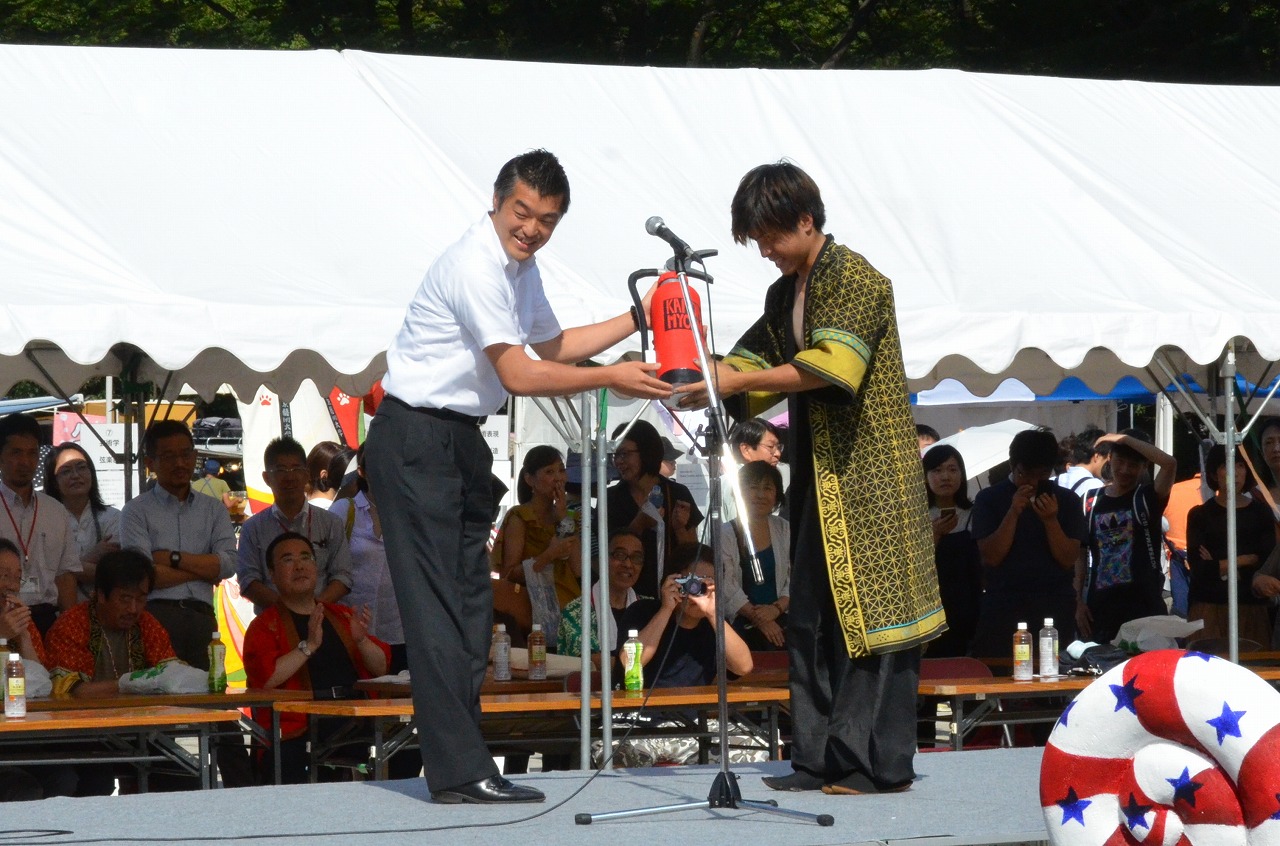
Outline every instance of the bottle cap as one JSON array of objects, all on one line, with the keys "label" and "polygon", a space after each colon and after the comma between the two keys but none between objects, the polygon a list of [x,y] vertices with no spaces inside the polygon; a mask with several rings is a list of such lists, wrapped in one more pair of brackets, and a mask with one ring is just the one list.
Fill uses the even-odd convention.
[{"label": "bottle cap", "polygon": [[534,632],[541,632],[542,628],[541,624],[537,623],[533,623],[531,630]]},{"label": "bottle cap", "polygon": [[1049,628],[1053,628],[1053,618],[1045,618],[1044,622],[1044,626]]},{"label": "bottle cap", "polygon": [[1021,631],[1022,630],[1027,630],[1027,623],[1023,622],[1019,622],[1017,625],[1017,629]]},{"label": "bottle cap", "polygon": [[499,623],[496,627],[498,632],[506,632],[506,625],[503,623]]},{"label": "bottle cap", "polygon": [[628,636],[631,638],[638,638],[638,630],[630,629],[628,632]]}]

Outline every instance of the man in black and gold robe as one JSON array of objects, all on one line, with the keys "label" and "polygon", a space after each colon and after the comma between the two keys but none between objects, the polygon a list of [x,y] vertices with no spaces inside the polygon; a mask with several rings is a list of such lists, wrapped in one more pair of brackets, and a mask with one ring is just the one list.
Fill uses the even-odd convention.
[{"label": "man in black and gold robe", "polygon": [[[745,333],[716,371],[720,395],[747,394],[748,413],[760,412],[787,395],[790,413],[792,562],[789,643],[793,726],[792,775],[764,779],[771,788],[849,794],[905,790],[914,778],[916,701],[921,645],[946,630],[937,586],[922,467],[908,397],[890,282],[862,258],[823,233],[825,214],[818,187],[804,171],[786,162],[754,168],[742,179],[732,203],[733,235],[740,244],[752,240],[783,274],[767,291],[763,316]],[[684,406],[705,403],[705,386],[692,386]]]}]

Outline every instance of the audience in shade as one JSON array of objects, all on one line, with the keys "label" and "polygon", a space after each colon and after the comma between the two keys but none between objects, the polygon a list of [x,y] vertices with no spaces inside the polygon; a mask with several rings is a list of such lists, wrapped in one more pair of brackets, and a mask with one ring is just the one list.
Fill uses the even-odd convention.
[{"label": "audience in shade", "polygon": [[[1270,485],[1265,484],[1265,480],[1259,479],[1254,495],[1271,509],[1276,520],[1280,524],[1280,417],[1267,417],[1257,427],[1257,437],[1262,461],[1270,476]],[[1276,530],[1280,533],[1280,527]]]},{"label": "audience in shade", "polygon": [[275,604],[278,599],[265,553],[272,540],[286,532],[297,532],[307,537],[315,547],[319,572],[316,597],[325,602],[338,602],[351,589],[351,562],[342,519],[325,508],[307,502],[308,473],[306,452],[300,443],[288,436],[271,440],[265,449],[263,479],[272,491],[274,502],[270,507],[252,516],[241,528],[236,571],[241,595],[254,603],[256,613]]},{"label": "audience in shade", "polygon": [[[313,543],[305,535],[288,531],[272,539],[265,552],[279,600],[254,618],[245,634],[244,661],[249,687],[271,689],[310,690],[317,699],[353,698],[355,681],[385,674],[389,666],[390,648],[369,634],[370,611],[366,608],[356,610],[317,599],[318,567]],[[282,779],[286,784],[308,781],[307,716],[287,714],[281,716]],[[270,709],[255,709],[254,718],[267,729],[272,725]],[[322,735],[334,729],[322,723]]]},{"label": "audience in shade", "polygon": [[[609,573],[609,594],[607,604],[611,613],[606,619],[608,652],[614,655],[626,639],[626,630],[621,627],[620,622],[625,612],[638,598],[634,588],[644,562],[643,546],[638,536],[630,529],[619,529],[610,534],[608,545]],[[583,597],[576,597],[564,607],[558,628],[556,653],[562,655],[581,656],[583,640],[582,617]],[[606,605],[600,581],[595,581],[590,594],[588,630],[589,651],[595,656],[600,652],[598,609]]]},{"label": "audience in shade", "polygon": [[55,447],[47,455],[44,462],[44,491],[64,505],[73,523],[74,535],[81,564],[81,571],[77,576],[79,599],[88,599],[93,584],[97,563],[105,553],[120,549],[120,509],[104,503],[100,492],[97,473],[92,459],[82,446],[72,441]]},{"label": "audience in shade", "polygon": [[1063,438],[1060,444],[1060,453],[1064,456],[1065,468],[1056,478],[1057,483],[1082,498],[1089,492],[1103,487],[1106,483],[1103,476],[1111,448],[1110,441],[1098,441],[1105,434],[1099,428],[1089,428]]},{"label": "audience in shade", "polygon": [[740,463],[762,460],[775,466],[782,460],[783,452],[782,431],[772,423],[762,418],[750,418],[736,423],[728,433],[728,439],[733,453]]},{"label": "audience in shade", "polygon": [[23,561],[23,573],[19,596],[30,612],[41,635],[47,633],[59,612],[64,612],[78,603],[77,580],[81,567],[71,519],[63,505],[47,494],[36,491],[33,483],[39,463],[41,426],[28,414],[14,413],[0,419],[0,504],[4,509],[4,516],[0,516],[0,537],[11,541],[19,548]]},{"label": "audience in shade", "polygon": [[928,658],[966,656],[977,628],[982,595],[982,566],[978,548],[971,531],[972,504],[967,491],[968,478],[963,458],[956,448],[948,444],[929,446],[922,458],[935,551],[935,564],[941,598],[949,629],[927,646]]},{"label": "audience in shade", "polygon": [[916,424],[915,428],[917,433],[919,449],[923,452],[941,439],[940,433],[934,428],[925,424]]},{"label": "audience in shade", "polygon": [[[740,516],[721,527],[719,554],[723,581],[723,612],[735,629],[753,651],[768,651],[785,649],[786,616],[790,601],[790,528],[787,520],[776,513],[783,501],[782,478],[777,468],[766,461],[756,460],[743,465],[737,474],[745,503],[746,520]],[[755,551],[763,581],[756,583],[747,545],[748,536]]]},{"label": "audience in shade", "polygon": [[[1204,620],[1204,628],[1193,636],[1193,640],[1228,636],[1228,601],[1227,458],[1225,447],[1220,444],[1212,447],[1206,455],[1204,476],[1214,493],[1213,498],[1191,509],[1187,516],[1188,562],[1190,569],[1188,620]],[[1253,579],[1276,545],[1275,522],[1269,507],[1245,493],[1253,484],[1252,476],[1242,458],[1234,457],[1238,591],[1237,602],[1239,637],[1264,645],[1270,644],[1272,627],[1268,615],[1268,599],[1252,592]],[[1268,582],[1259,584],[1259,590],[1267,590]]]}]

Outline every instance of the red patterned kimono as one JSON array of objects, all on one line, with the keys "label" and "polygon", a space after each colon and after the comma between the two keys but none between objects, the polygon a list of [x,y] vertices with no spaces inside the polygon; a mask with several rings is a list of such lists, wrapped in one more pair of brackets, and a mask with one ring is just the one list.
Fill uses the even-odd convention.
[{"label": "red patterned kimono", "polygon": [[[104,646],[103,628],[97,616],[95,600],[82,602],[60,616],[48,633],[46,647],[55,696],[69,695],[72,688],[81,682],[93,681],[97,659]],[[168,633],[154,616],[143,611],[136,625],[127,632],[128,651],[127,668],[122,674],[150,668],[176,658]]]}]

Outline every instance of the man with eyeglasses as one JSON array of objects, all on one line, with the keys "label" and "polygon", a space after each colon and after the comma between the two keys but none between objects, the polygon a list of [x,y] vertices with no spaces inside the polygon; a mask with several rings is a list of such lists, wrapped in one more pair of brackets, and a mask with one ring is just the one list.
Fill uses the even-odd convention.
[{"label": "man with eyeglasses", "polygon": [[147,469],[157,477],[155,487],[124,504],[121,516],[121,547],[138,550],[150,556],[157,570],[146,608],[167,629],[177,656],[187,664],[208,670],[207,645],[218,626],[213,604],[215,584],[235,574],[236,542],[228,513],[219,501],[193,493],[191,485],[197,455],[189,428],[179,420],[161,420],[148,427],[142,440]]},{"label": "man with eyeglasses", "polygon": [[0,419],[0,503],[5,508],[0,520],[0,536],[13,542],[20,550],[22,569],[21,585],[18,597],[28,608],[42,636],[47,633],[59,613],[68,610],[77,603],[76,580],[81,567],[71,519],[61,503],[42,492],[35,491],[33,482],[39,461],[40,443],[40,428],[35,418],[16,412]]},{"label": "man with eyeglasses", "polygon": [[316,599],[326,603],[336,603],[350,592],[352,582],[351,563],[344,522],[337,515],[309,503],[306,498],[309,475],[306,452],[302,445],[291,437],[273,439],[265,448],[263,479],[272,491],[274,502],[270,508],[252,516],[242,527],[238,553],[237,577],[241,595],[253,602],[257,614],[277,603],[279,595],[272,581],[266,551],[273,540],[285,532],[295,532],[306,537],[314,548],[318,571]]}]

